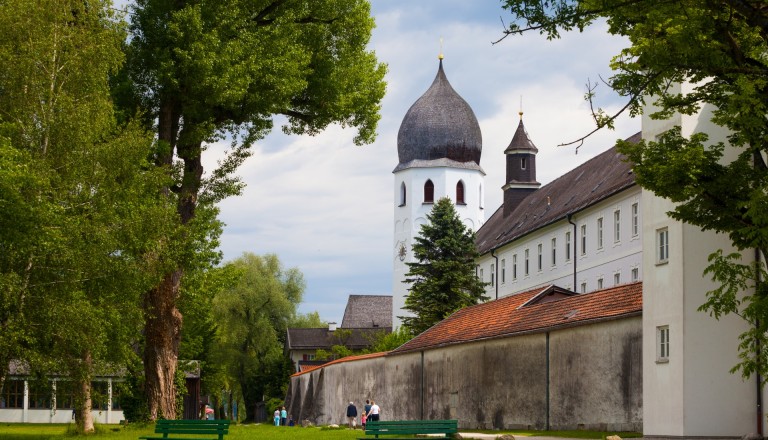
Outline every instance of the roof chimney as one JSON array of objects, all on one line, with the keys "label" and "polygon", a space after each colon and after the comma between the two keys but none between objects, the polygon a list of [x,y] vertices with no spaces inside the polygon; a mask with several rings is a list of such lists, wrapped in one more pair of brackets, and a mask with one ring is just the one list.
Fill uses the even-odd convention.
[{"label": "roof chimney", "polygon": [[329,332],[333,332],[335,331],[337,327],[337,323],[335,322],[329,322],[328,327]]}]

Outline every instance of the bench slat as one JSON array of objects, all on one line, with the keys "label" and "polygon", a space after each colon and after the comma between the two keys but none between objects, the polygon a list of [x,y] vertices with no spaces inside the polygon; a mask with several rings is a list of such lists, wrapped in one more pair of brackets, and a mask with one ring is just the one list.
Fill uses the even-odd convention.
[{"label": "bench slat", "polygon": [[[450,434],[458,433],[458,420],[400,420],[398,421],[387,421],[369,422],[366,424],[365,435],[374,437],[366,437],[358,440],[368,440],[381,436],[424,434],[443,434],[446,436],[440,438],[450,438]],[[387,437],[388,440],[399,440],[391,437]]]},{"label": "bench slat", "polygon": [[[142,440],[165,440],[169,439],[176,440],[222,440],[224,435],[228,433],[230,421],[225,419],[213,420],[167,420],[163,419],[156,422],[155,431],[155,436],[143,436],[138,438]],[[206,438],[202,437],[179,437],[176,435],[184,435],[207,436]],[[157,434],[163,434],[159,437]]]}]

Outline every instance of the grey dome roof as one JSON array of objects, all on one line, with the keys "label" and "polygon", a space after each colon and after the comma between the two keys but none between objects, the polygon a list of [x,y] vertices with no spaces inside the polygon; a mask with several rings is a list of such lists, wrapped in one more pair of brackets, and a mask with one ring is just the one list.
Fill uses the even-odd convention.
[{"label": "grey dome roof", "polygon": [[398,135],[398,144],[399,168],[412,161],[432,161],[444,159],[460,163],[473,162],[479,168],[482,146],[482,136],[476,116],[470,106],[450,85],[443,70],[441,59],[438,72],[430,88],[410,107],[401,124]]}]

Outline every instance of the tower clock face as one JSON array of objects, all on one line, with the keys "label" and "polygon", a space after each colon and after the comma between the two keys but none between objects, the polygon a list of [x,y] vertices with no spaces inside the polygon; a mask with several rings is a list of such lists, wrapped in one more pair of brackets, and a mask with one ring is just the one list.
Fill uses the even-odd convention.
[{"label": "tower clock face", "polygon": [[405,245],[402,243],[401,242],[398,252],[398,256],[400,260],[400,261],[404,261],[407,253]]}]

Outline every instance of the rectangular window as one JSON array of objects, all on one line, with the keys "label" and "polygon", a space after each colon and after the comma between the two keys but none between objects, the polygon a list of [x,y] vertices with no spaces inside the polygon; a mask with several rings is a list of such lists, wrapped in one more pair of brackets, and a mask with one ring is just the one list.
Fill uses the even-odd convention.
[{"label": "rectangular window", "polygon": [[632,281],[635,282],[639,280],[639,269],[637,268],[633,268],[631,272]]},{"label": "rectangular window", "polygon": [[479,272],[479,276],[480,280],[484,282],[485,281],[484,278],[484,270],[481,268]]},{"label": "rectangular window", "polygon": [[556,238],[552,238],[551,241],[551,264],[552,266],[556,266],[556,251],[557,245]]},{"label": "rectangular window", "polygon": [[615,210],[617,211],[614,211],[614,242],[616,243],[620,242],[621,235],[620,231],[622,230],[620,229],[621,223],[621,213],[619,210]]},{"label": "rectangular window", "polygon": [[657,362],[668,362],[669,356],[670,351],[669,326],[658,326],[657,329]]},{"label": "rectangular window", "polygon": [[502,259],[501,262],[501,283],[504,284],[505,282],[506,268],[505,259]]},{"label": "rectangular window", "polygon": [[524,276],[528,276],[529,274],[529,249],[525,249],[524,254]]},{"label": "rectangular window", "polygon": [[490,266],[490,285],[493,286],[495,285],[495,266],[496,265],[492,264]]},{"label": "rectangular window", "polygon": [[603,219],[602,217],[597,219],[597,248],[602,250],[603,246]]},{"label": "rectangular window", "polygon": [[587,287],[587,286],[586,282],[582,282],[581,285],[581,293],[586,293]]},{"label": "rectangular window", "polygon": [[517,280],[517,255],[515,254],[513,255],[512,266],[512,274],[513,280]]},{"label": "rectangular window", "polygon": [[586,236],[586,225],[582,225],[581,228],[581,255],[586,255],[586,243],[587,245]]},{"label": "rectangular window", "polygon": [[67,380],[57,380],[56,383],[55,393],[56,401],[56,409],[75,409],[74,398],[74,382]]},{"label": "rectangular window", "polygon": [[2,387],[0,390],[0,408],[23,408],[24,400],[24,380],[19,380],[7,379],[2,383]]},{"label": "rectangular window", "polygon": [[537,247],[537,268],[540,273],[541,273],[543,264],[542,265],[543,253],[543,246],[540,242]]},{"label": "rectangular window", "polygon": [[634,203],[631,208],[632,214],[632,236],[634,237],[638,236],[639,232],[639,208],[638,203]]},{"label": "rectangular window", "polygon": [[598,278],[597,283],[597,289],[600,290],[603,288],[603,278]]},{"label": "rectangular window", "polygon": [[51,409],[52,388],[50,382],[42,380],[36,380],[34,381],[28,381],[29,400],[28,404],[30,409]]},{"label": "rectangular window", "polygon": [[662,264],[668,262],[669,254],[669,243],[668,228],[663,228],[656,231],[656,250],[657,264]]},{"label": "rectangular window", "polygon": [[615,273],[614,276],[614,285],[619,285],[621,280],[620,273]]},{"label": "rectangular window", "polygon": [[571,233],[570,231],[565,233],[565,259],[566,261],[570,261],[571,257]]}]

